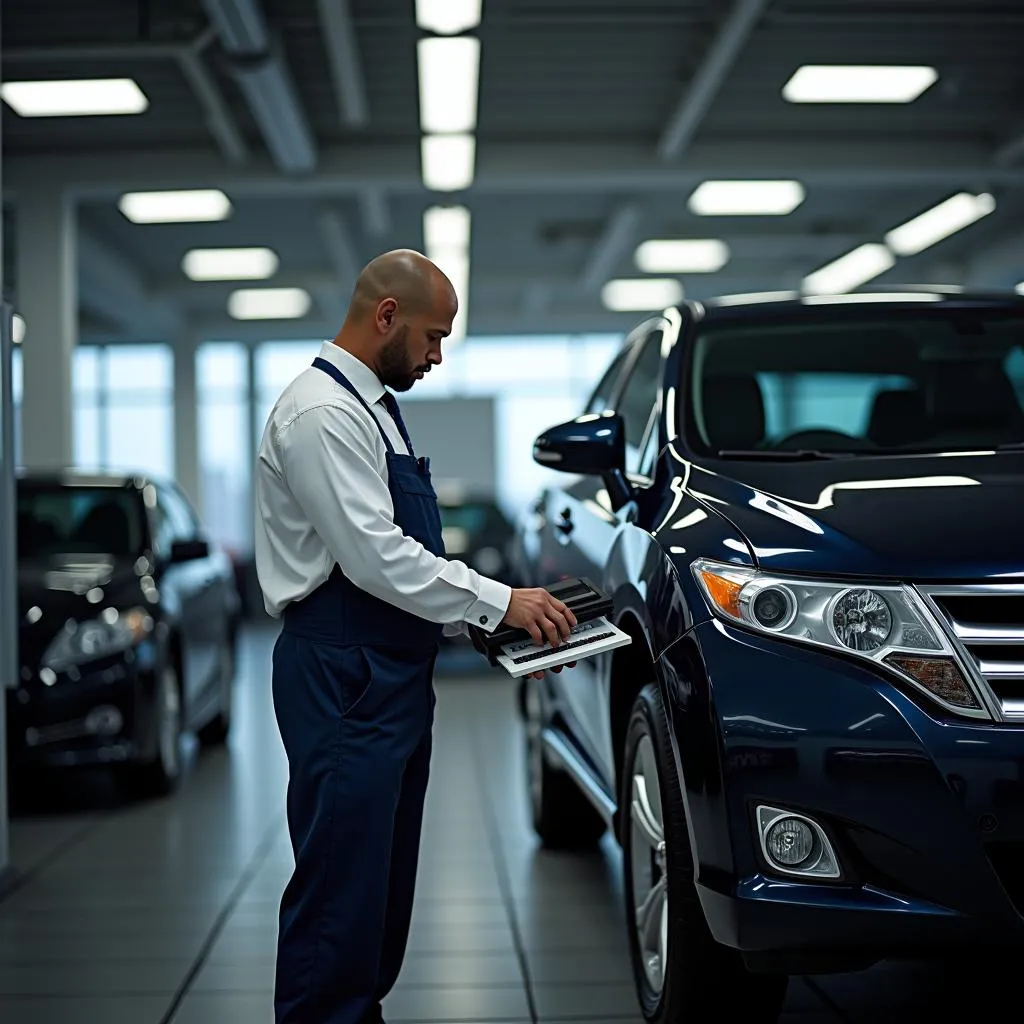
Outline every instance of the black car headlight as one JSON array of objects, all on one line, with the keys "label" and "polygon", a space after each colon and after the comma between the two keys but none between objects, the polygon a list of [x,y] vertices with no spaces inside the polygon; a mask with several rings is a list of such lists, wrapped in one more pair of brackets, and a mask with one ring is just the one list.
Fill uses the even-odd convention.
[{"label": "black car headlight", "polygon": [[57,672],[127,650],[147,637],[153,629],[153,618],[143,609],[137,607],[123,612],[109,607],[99,617],[83,621],[69,620],[49,645],[41,660],[41,667]]},{"label": "black car headlight", "polygon": [[691,569],[713,613],[723,619],[764,634],[839,651],[886,665],[951,710],[974,717],[990,717],[965,673],[961,672],[954,649],[915,591],[908,586],[841,583],[779,576],[708,559],[696,559]]}]

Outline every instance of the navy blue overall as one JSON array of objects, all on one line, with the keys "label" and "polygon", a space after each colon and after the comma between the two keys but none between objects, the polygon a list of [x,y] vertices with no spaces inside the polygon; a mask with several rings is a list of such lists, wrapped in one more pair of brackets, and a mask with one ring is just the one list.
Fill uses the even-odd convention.
[{"label": "navy blue overall", "polygon": [[[328,580],[304,599],[287,606],[273,656],[273,701],[289,765],[287,819],[296,867],[281,900],[274,1012],[277,1024],[377,1024],[382,1021],[380,1003],[397,980],[407,944],[430,759],[434,703],[432,675],[443,627],[407,612],[352,585],[336,564]],[[375,421],[387,447],[388,482],[397,526],[436,555],[444,554],[439,510],[426,459],[397,453],[366,403],[336,366],[319,358],[313,363],[355,396]],[[393,396],[384,398],[411,453],[412,447]]]}]

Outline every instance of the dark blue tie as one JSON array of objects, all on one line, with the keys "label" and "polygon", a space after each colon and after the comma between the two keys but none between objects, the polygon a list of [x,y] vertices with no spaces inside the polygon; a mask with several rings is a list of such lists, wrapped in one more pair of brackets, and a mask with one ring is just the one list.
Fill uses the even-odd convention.
[{"label": "dark blue tie", "polygon": [[406,445],[410,455],[414,455],[414,450],[396,399],[390,392],[385,391],[382,400],[385,406],[397,425],[400,433]]}]

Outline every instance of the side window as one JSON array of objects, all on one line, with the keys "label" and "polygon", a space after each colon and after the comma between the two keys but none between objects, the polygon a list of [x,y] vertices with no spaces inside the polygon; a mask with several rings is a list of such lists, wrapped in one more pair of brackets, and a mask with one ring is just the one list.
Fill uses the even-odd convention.
[{"label": "side window", "polygon": [[661,372],[661,347],[662,329],[652,331],[645,340],[641,351],[630,373],[629,379],[617,405],[617,410],[623,418],[626,443],[626,469],[628,473],[637,473],[640,465],[641,449],[656,401]]},{"label": "side window", "polygon": [[611,400],[622,372],[623,367],[632,349],[631,345],[626,344],[615,357],[599,383],[587,405],[585,412],[591,414],[603,412],[611,406]]},{"label": "side window", "polygon": [[157,554],[165,557],[169,554],[174,541],[192,539],[196,534],[195,524],[186,505],[173,491],[164,487],[158,487],[156,491],[156,502],[151,511],[155,549]]}]

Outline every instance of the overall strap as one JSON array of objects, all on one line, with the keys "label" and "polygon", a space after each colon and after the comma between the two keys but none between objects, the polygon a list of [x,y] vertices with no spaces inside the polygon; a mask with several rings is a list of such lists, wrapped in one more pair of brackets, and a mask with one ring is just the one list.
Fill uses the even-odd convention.
[{"label": "overall strap", "polygon": [[341,386],[350,392],[367,411],[381,436],[389,453],[395,455],[394,447],[376,416],[358,391],[337,366],[321,357],[316,357],[312,364],[316,368],[326,373],[331,377]]}]

